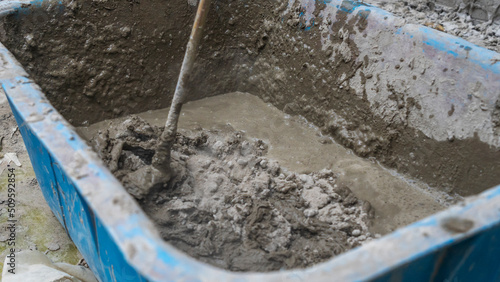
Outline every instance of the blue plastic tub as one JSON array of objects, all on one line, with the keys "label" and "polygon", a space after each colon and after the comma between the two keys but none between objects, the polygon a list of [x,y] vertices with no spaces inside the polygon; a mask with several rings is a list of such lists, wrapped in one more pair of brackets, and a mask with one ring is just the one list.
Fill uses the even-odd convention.
[{"label": "blue plastic tub", "polygon": [[[304,270],[295,270],[270,273],[231,273],[199,262],[178,251],[160,238],[151,222],[132,198],[108,170],[97,156],[78,135],[70,124],[57,112],[7,49],[1,45],[0,54],[4,62],[3,69],[0,73],[0,80],[14,114],[30,156],[37,177],[46,200],[56,217],[65,228],[97,277],[102,281],[358,281],[362,280],[391,281],[500,281],[500,186],[491,189],[469,199],[464,203],[408,226],[339,256],[329,261]],[[426,47],[420,51],[453,53],[457,60],[465,60],[485,72],[500,79],[500,63],[490,63],[498,54],[475,46],[466,56],[455,49],[455,41],[470,44],[464,41],[427,28],[402,27],[394,28],[394,36],[409,36],[422,37]],[[349,1],[353,9],[344,12],[351,14],[369,11],[369,17],[393,20],[392,16],[381,10]],[[325,1],[335,9],[343,6],[340,0]]]}]

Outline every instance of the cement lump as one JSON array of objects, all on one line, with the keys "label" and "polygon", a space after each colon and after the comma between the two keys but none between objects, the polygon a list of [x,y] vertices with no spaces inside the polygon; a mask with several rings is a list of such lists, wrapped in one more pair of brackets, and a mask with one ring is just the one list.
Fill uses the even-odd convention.
[{"label": "cement lump", "polygon": [[[139,202],[147,214],[152,218],[164,239],[194,257],[211,264],[234,271],[264,271],[306,267],[326,260],[342,252],[372,240],[373,235],[368,231],[374,212],[369,203],[358,199],[348,188],[336,182],[336,173],[327,169],[307,174],[298,174],[281,167],[276,161],[266,158],[267,145],[260,140],[246,139],[243,132],[202,130],[178,134],[177,141],[172,155],[173,159],[174,178],[156,191],[145,192],[131,182],[134,172],[149,163],[160,129],[152,127],[139,117],[132,116],[113,130],[104,130],[92,139],[91,143],[124,186]],[[119,157],[111,156],[120,151]],[[114,150],[117,145],[121,150]]]}]

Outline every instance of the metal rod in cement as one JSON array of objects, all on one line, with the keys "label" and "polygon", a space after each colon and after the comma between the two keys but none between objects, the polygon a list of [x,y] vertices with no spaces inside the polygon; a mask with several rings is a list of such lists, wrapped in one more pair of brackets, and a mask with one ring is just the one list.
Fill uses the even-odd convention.
[{"label": "metal rod in cement", "polygon": [[203,28],[205,24],[211,0],[200,0],[195,20],[185,54],[174,95],[169,112],[168,118],[154,157],[153,160],[153,166],[163,171],[163,170],[170,171],[170,157],[171,149],[176,137],[178,121],[183,104],[186,100],[187,96],[186,89],[186,84],[191,74],[198,49],[198,46],[203,32]]}]

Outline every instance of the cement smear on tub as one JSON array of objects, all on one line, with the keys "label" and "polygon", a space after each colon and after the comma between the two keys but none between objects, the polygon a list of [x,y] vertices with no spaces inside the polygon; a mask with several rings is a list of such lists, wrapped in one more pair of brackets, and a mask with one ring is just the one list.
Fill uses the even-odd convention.
[{"label": "cement smear on tub", "polygon": [[373,238],[367,229],[374,212],[368,202],[359,200],[347,187],[338,183],[336,174],[329,169],[306,174],[292,173],[265,156],[269,145],[259,140],[246,139],[243,132],[236,131],[230,127],[214,131],[200,129],[179,134],[173,152],[172,166],[176,176],[163,186],[149,192],[137,185],[141,177],[137,172],[138,168],[151,163],[155,145],[161,131],[137,116],[131,116],[118,126],[108,130],[103,130],[91,140],[92,145],[129,192],[138,200],[142,207],[155,223],[164,239],[199,260],[234,271],[268,271],[310,266],[330,258]]}]

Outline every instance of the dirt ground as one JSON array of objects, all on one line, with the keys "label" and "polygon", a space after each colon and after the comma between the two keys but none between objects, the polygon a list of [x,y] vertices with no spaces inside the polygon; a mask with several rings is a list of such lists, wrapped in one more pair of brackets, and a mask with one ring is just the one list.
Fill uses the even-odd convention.
[{"label": "dirt ground", "polygon": [[[3,91],[0,91],[0,140],[2,140],[0,148],[0,260],[0,273],[3,268],[4,259],[9,252],[8,239],[11,232],[6,230],[9,214],[7,210],[7,194],[8,168],[15,168],[16,190],[16,206],[15,219],[17,219],[16,228],[16,251],[25,250],[37,250],[46,253],[53,262],[64,262],[72,264],[76,264],[83,258],[50,209],[45,200],[38,184],[27,152],[15,120]],[[12,156],[16,156],[22,166],[18,166],[13,162],[8,163]]]}]

